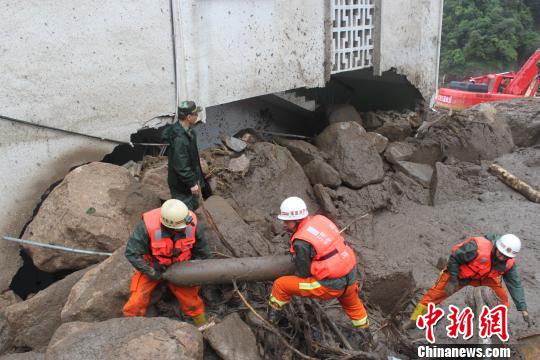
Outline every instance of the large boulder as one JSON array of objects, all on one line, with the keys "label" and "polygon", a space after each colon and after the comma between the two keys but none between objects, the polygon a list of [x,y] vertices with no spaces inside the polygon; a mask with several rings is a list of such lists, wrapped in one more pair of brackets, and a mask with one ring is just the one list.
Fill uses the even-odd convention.
[{"label": "large boulder", "polygon": [[[158,196],[151,191],[143,188],[137,180],[124,168],[111,164],[96,162],[81,166],[70,172],[43,202],[38,212],[23,234],[23,238],[45,243],[51,243],[74,248],[113,252],[125,243],[128,235],[127,231],[133,228],[140,219],[143,212],[161,206]],[[36,266],[43,271],[53,272],[66,269],[80,269],[103,260],[103,256],[92,256],[69,253],[28,246],[26,248]]]},{"label": "large boulder", "polygon": [[203,341],[201,333],[192,325],[172,319],[160,317],[151,318],[137,317],[117,318],[95,323],[77,322],[65,323],[54,333],[46,352],[46,359],[64,360],[88,360],[115,359],[124,360],[169,359],[203,359]]},{"label": "large boulder", "polygon": [[319,184],[333,188],[335,188],[341,184],[341,180],[340,175],[331,165],[322,160],[314,160],[309,163],[305,165],[303,169],[312,185]]},{"label": "large boulder", "polygon": [[255,336],[251,329],[240,317],[236,312],[224,318],[223,321],[205,331],[204,337],[220,357],[225,360],[255,360],[260,358]]},{"label": "large boulder", "polygon": [[41,291],[31,298],[25,301],[9,306],[2,311],[0,319],[0,353],[12,348],[17,349],[26,349],[39,350],[46,347],[53,333],[61,325],[61,319],[60,315],[69,293],[74,284],[82,277],[87,270],[85,269],[71,274]]},{"label": "large boulder", "polygon": [[260,142],[255,144],[246,151],[246,155],[250,160],[250,167],[246,174],[232,183],[226,194],[232,201],[231,203],[241,217],[249,223],[255,222],[266,223],[266,216],[275,215],[279,212],[280,203],[289,196],[297,196],[305,200],[311,212],[317,209],[311,185],[302,168],[287,149],[281,146],[265,142]]},{"label": "large boulder", "polygon": [[328,123],[331,124],[342,122],[355,122],[362,125],[362,119],[360,115],[356,109],[352,105],[348,104],[339,104],[335,105],[330,105],[327,112],[328,114]]},{"label": "large boulder", "polygon": [[5,308],[9,306],[17,303],[22,301],[20,297],[11,290],[7,290],[9,291],[6,291],[0,295],[0,311]]},{"label": "large boulder", "polygon": [[416,181],[426,188],[430,186],[433,174],[433,169],[430,165],[424,164],[419,164],[411,162],[405,161],[397,161],[396,167],[402,172]]},{"label": "large boulder", "polygon": [[510,127],[514,144],[520,147],[529,147],[540,143],[540,98],[530,97],[492,103],[490,104],[496,109],[495,117],[507,123]]},{"label": "large boulder", "polygon": [[468,186],[467,182],[459,178],[458,174],[450,167],[437,161],[433,175],[430,192],[431,202],[434,206],[443,204],[451,201],[464,200],[465,196],[469,196],[465,190]]},{"label": "large boulder", "polygon": [[317,147],[305,141],[301,140],[288,139],[282,138],[278,138],[277,141],[278,144],[287,148],[291,153],[294,158],[299,164],[303,166],[314,160],[323,160],[324,156]]},{"label": "large boulder", "polygon": [[366,131],[358,124],[354,122],[342,122],[329,125],[316,139],[316,145],[322,150],[329,155],[329,162],[339,173],[344,183],[353,188],[359,188],[366,185],[381,182],[384,175],[383,162],[377,150],[366,134]]},{"label": "large boulder", "polygon": [[412,156],[415,150],[414,145],[404,142],[393,142],[388,145],[384,153],[384,156],[387,161],[393,164],[397,164],[399,160],[400,161],[408,161]]},{"label": "large boulder", "polygon": [[371,141],[373,146],[375,147],[379,154],[383,153],[387,147],[389,140],[384,136],[378,133],[374,132],[367,132],[366,136],[367,136],[370,141]]},{"label": "large boulder", "polygon": [[166,200],[171,198],[171,195],[167,180],[168,172],[168,161],[167,157],[145,157],[144,166],[140,179],[141,185],[157,194],[161,200]]},{"label": "large boulder", "polygon": [[462,112],[451,113],[441,117],[425,128],[423,135],[423,141],[439,144],[442,151],[443,156],[451,156],[459,160],[471,162],[482,160],[490,160],[512,151],[514,147],[511,130],[506,121],[496,116],[497,110],[489,103],[483,103]]},{"label": "large boulder", "polygon": [[229,252],[236,256],[244,257],[268,255],[272,254],[272,248],[269,242],[262,237],[258,232],[250,228],[242,219],[230,204],[223,198],[217,195],[213,195],[205,201],[205,208],[211,216],[216,226],[226,242],[225,246]]},{"label": "large boulder", "polygon": [[14,276],[22,265],[23,263],[22,259],[20,255],[20,245],[3,241],[0,244],[0,264],[2,264],[2,270],[0,273],[0,293],[8,289],[11,283]]},{"label": "large boulder", "polygon": [[390,141],[402,141],[411,135],[412,131],[411,124],[416,124],[418,121],[418,114],[413,112],[401,113],[393,111],[378,111],[376,112],[366,113],[364,117],[364,127],[370,131],[374,131],[386,137]]},{"label": "large boulder", "polygon": [[17,353],[9,354],[2,356],[0,356],[0,360],[44,360],[45,358],[45,354],[43,353],[31,351],[32,352]]},{"label": "large boulder", "polygon": [[122,309],[128,298],[130,293],[130,282],[134,272],[133,268],[124,255],[125,246],[121,248],[115,251],[111,257],[91,269],[73,286],[61,311],[61,318],[62,322],[85,321],[89,322],[100,321],[122,316]]}]

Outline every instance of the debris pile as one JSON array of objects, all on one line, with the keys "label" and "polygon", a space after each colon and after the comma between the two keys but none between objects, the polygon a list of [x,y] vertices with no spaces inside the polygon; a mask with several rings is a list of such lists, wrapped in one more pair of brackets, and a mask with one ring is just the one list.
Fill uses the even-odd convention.
[{"label": "debris pile", "polygon": [[[540,189],[540,138],[523,134],[517,124],[523,123],[520,100],[513,105],[485,104],[457,114],[437,114],[420,126],[417,113],[375,112],[360,115],[343,105],[334,111],[329,126],[310,142],[276,137],[267,142],[248,132],[243,138],[224,137],[224,144],[201,152],[206,177],[214,193],[204,204],[221,236],[199,215],[215,259],[288,254],[289,239],[276,217],[281,201],[290,195],[304,198],[311,213],[323,213],[335,221],[359,256],[358,272],[361,290],[370,318],[371,338],[353,328],[336,301],[321,302],[296,298],[287,306],[278,330],[263,319],[272,282],[208,285],[201,288],[210,322],[216,323],[201,332],[186,323],[175,300],[164,287],[157,290],[166,294],[152,302],[151,318],[121,318],[121,310],[128,297],[133,269],[123,255],[123,244],[142,212],[157,207],[168,195],[166,157],[144,158],[139,183],[126,169],[96,162],[73,170],[51,193],[22,237],[45,242],[115,252],[106,260],[35,248],[27,249],[37,266],[46,270],[68,269],[75,272],[28,299],[20,300],[14,294],[4,293],[0,299],[0,353],[28,352],[28,357],[45,353],[47,358],[124,358],[173,357],[198,358],[204,357],[228,359],[323,358],[405,358],[416,355],[412,340],[423,335],[416,329],[409,338],[400,327],[425,289],[432,285],[452,246],[469,235],[514,232],[524,241],[524,250],[517,261],[529,301],[531,317],[540,317],[540,286],[536,278],[539,265],[539,208],[488,171],[495,162],[532,187]],[[510,331],[515,335],[526,327],[514,309],[510,310]],[[466,290],[452,297],[453,304],[467,304]],[[538,99],[527,99],[527,106],[538,106]]]}]

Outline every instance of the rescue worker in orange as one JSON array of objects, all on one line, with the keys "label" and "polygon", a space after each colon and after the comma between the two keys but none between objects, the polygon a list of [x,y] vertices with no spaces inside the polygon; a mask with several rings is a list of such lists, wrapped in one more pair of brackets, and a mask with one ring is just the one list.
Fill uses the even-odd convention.
[{"label": "rescue worker in orange", "polygon": [[530,327],[532,322],[527,311],[527,306],[524,292],[514,259],[521,248],[521,241],[517,236],[510,234],[500,236],[491,235],[471,237],[453,247],[447,266],[441,273],[436,283],[423,297],[413,312],[409,322],[405,325],[405,329],[409,329],[415,326],[417,318],[427,312],[427,305],[431,303],[438,304],[465,286],[486,286],[492,288],[501,303],[509,308],[509,301],[508,296],[502,284],[501,278],[504,280],[518,311],[522,313],[523,319]]},{"label": "rescue worker in orange", "polygon": [[356,276],[356,257],[352,248],[346,244],[337,227],[332,221],[322,215],[308,216],[308,210],[304,201],[297,197],[289,197],[282,202],[278,219],[282,220],[287,231],[292,233],[290,241],[290,251],[294,256],[297,276],[284,276],[279,278],[274,282],[269,302],[268,315],[269,322],[277,323],[281,317],[280,310],[291,300],[292,296],[299,296],[327,300],[337,298],[343,309],[352,321],[353,325],[359,328],[367,329],[369,325],[368,316],[363,304],[358,295],[359,288]]},{"label": "rescue worker in orange", "polygon": [[[131,295],[123,310],[124,316],[144,316],[149,305],[152,292],[156,286],[162,282],[162,274],[169,266],[175,263],[195,259],[206,259],[210,257],[207,240],[198,224],[196,215],[181,201],[176,199],[166,201],[161,207],[147,212],[142,215],[143,219],[137,226],[129,238],[126,246],[125,255],[136,270],[132,280],[130,289]],[[198,293],[199,287],[180,287],[168,282],[167,286],[179,301],[181,311],[186,315],[192,317],[194,324],[200,326],[206,322],[204,303]]]}]

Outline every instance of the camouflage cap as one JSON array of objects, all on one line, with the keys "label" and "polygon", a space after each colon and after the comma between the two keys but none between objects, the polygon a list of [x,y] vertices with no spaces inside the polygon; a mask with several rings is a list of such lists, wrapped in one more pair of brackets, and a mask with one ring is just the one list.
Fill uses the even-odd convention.
[{"label": "camouflage cap", "polygon": [[201,107],[196,105],[194,101],[182,101],[179,105],[178,110],[179,114],[184,116],[192,114],[201,112],[202,108]]}]

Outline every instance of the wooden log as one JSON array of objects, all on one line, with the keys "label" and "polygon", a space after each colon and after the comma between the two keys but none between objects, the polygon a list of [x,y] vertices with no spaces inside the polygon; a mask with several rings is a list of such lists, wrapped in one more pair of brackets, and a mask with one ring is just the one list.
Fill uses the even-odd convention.
[{"label": "wooden log", "polygon": [[163,275],[164,279],[173,283],[179,286],[187,286],[217,284],[230,284],[233,279],[239,282],[245,281],[252,282],[273,280],[281,276],[294,274],[295,270],[295,266],[291,255],[282,255],[280,256],[250,257],[222,259],[195,260],[173,264]]},{"label": "wooden log", "polygon": [[492,164],[489,168],[490,172],[495,175],[504,183],[527,198],[529,200],[536,203],[540,203],[540,192],[536,190],[528,184],[515,176],[497,164]]}]

